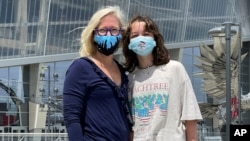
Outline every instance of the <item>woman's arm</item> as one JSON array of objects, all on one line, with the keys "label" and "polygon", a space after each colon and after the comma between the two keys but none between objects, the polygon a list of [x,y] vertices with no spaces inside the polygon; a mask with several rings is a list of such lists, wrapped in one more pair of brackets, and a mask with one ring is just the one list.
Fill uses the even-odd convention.
[{"label": "woman's arm", "polygon": [[65,78],[63,92],[63,109],[65,125],[67,129],[69,140],[70,141],[80,141],[84,140],[83,133],[82,124],[81,126],[81,121],[83,114],[82,112],[85,104],[84,97],[84,87],[83,80],[85,80],[86,79],[84,75],[83,69],[81,69],[82,65],[76,62],[73,62],[71,66],[68,69]]}]

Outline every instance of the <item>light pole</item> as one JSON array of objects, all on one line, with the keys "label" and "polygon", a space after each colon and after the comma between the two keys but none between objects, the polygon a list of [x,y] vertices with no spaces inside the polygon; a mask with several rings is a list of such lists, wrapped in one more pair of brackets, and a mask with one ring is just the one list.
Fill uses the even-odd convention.
[{"label": "light pole", "polygon": [[238,31],[239,37],[238,35],[239,40],[238,45],[238,110],[239,122],[240,126],[242,123],[241,108],[241,98],[242,94],[241,87],[241,55],[242,39],[241,40],[242,34],[241,36],[242,32],[241,24],[237,24],[239,28]]},{"label": "light pole", "polygon": [[226,141],[230,141],[230,133],[231,115],[231,61],[230,63],[231,55],[231,36],[235,34],[236,34],[236,32],[235,30],[231,30],[231,26],[235,25],[235,24],[230,22],[226,22],[222,24],[224,26],[220,27],[217,27],[209,30],[208,34],[214,37],[225,37],[226,43],[226,54],[225,52],[226,58]]}]

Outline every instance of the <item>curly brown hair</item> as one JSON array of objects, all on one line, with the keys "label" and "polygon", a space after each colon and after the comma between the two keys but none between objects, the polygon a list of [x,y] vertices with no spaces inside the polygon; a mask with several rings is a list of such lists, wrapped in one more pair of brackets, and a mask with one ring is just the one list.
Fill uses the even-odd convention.
[{"label": "curly brown hair", "polygon": [[145,22],[145,31],[152,33],[156,42],[156,46],[153,50],[152,52],[153,56],[153,64],[157,66],[161,65],[166,64],[168,63],[170,59],[168,51],[164,44],[164,39],[162,35],[159,31],[158,27],[154,21],[149,17],[147,16],[138,15],[133,18],[132,18],[128,24],[128,25],[127,29],[123,32],[123,36],[122,40],[123,44],[123,54],[125,58],[125,61],[124,66],[125,70],[129,72],[133,72],[135,69],[135,67],[139,65],[138,59],[137,58],[137,54],[132,51],[133,50],[128,49],[128,46],[130,42],[130,38],[131,26],[134,22]]}]

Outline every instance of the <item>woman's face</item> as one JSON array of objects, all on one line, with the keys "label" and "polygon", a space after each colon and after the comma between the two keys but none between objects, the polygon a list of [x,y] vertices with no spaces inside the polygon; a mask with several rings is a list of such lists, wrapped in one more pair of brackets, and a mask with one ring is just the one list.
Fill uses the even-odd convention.
[{"label": "woman's face", "polygon": [[113,33],[111,34],[119,34],[120,30],[120,26],[119,21],[115,15],[111,14],[105,16],[101,19],[100,23],[96,29],[99,31],[97,31],[99,35],[105,35],[109,36],[111,35],[110,31],[111,32]]},{"label": "woman's face", "polygon": [[139,21],[135,21],[135,22],[131,24],[131,26],[130,39],[140,36],[148,36],[153,37],[153,34],[149,32],[145,31],[145,22]]}]

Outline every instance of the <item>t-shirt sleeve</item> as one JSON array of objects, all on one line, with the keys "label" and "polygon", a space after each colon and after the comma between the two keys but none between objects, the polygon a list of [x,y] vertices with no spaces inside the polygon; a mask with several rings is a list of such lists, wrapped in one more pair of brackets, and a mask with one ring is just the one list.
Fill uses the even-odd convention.
[{"label": "t-shirt sleeve", "polygon": [[202,118],[199,106],[193,88],[191,81],[183,65],[181,63],[179,68],[180,74],[184,74],[179,76],[183,77],[182,82],[180,86],[180,88],[182,95],[182,113],[181,120],[202,120]]}]

